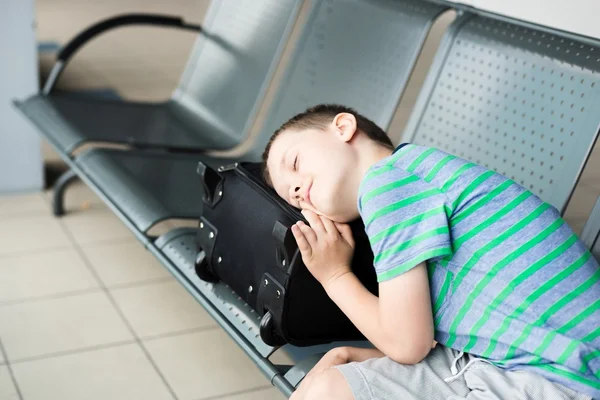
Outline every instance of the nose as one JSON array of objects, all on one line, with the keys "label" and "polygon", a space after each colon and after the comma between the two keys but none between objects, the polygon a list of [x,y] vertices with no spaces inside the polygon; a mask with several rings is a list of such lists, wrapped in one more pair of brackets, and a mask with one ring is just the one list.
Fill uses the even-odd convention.
[{"label": "nose", "polygon": [[292,193],[290,197],[295,198],[293,199],[299,200],[301,199],[300,186],[292,186],[291,189],[292,189]]}]

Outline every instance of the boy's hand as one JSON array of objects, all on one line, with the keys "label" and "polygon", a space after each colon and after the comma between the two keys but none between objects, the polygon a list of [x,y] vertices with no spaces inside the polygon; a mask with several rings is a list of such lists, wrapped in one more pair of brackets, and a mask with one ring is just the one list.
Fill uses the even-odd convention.
[{"label": "boy's hand", "polygon": [[304,262],[310,272],[325,288],[337,278],[351,272],[350,266],[355,244],[351,231],[348,225],[333,222],[327,218],[316,214],[305,209],[302,213],[310,224],[309,226],[300,221],[291,228],[297,242]]}]

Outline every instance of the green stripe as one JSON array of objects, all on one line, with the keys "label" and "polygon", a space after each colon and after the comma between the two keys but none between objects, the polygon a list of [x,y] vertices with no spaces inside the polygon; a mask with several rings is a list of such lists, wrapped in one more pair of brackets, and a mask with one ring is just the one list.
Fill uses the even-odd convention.
[{"label": "green stripe", "polygon": [[[598,328],[589,334],[582,338],[582,341],[586,342],[590,342],[594,340],[600,336],[600,327],[598,327]],[[594,303],[596,306],[595,312],[600,304],[598,300],[596,303]]]},{"label": "green stripe", "polygon": [[374,259],[375,264],[400,252],[408,249],[432,237],[439,236],[437,235],[445,234],[449,241],[450,238],[450,234],[448,226],[442,226],[423,233],[423,234],[416,236],[411,239],[393,247],[376,255]]},{"label": "green stripe", "polygon": [[579,371],[581,373],[585,373],[588,368],[588,363],[595,358],[600,357],[600,350],[596,350],[584,356],[582,366]]},{"label": "green stripe", "polygon": [[400,179],[374,189],[364,195],[361,200],[363,207],[366,202],[379,195],[395,189],[399,188],[415,181],[419,180],[418,176],[412,175]]},{"label": "green stripe", "polygon": [[371,247],[378,242],[383,238],[394,234],[398,232],[407,227],[426,220],[434,216],[440,215],[444,214],[444,218],[448,219],[447,218],[448,216],[445,212],[444,206],[440,206],[430,210],[422,213],[401,222],[395,225],[385,229],[379,232],[370,239]]},{"label": "green stripe", "polygon": [[363,184],[367,182],[375,177],[387,172],[394,170],[394,167],[391,165],[386,164],[386,165],[381,166],[378,168],[369,172],[368,173],[363,179],[362,182]]},{"label": "green stripe", "polygon": [[412,172],[429,156],[436,150],[434,148],[430,148],[417,157],[406,169],[407,171]]},{"label": "green stripe", "polygon": [[[600,280],[600,269],[599,269],[584,282],[576,288],[564,296],[551,307],[542,314],[542,316],[533,324],[540,325],[547,320],[551,315],[555,314],[563,307],[578,296],[586,291],[596,283]],[[557,363],[563,363],[558,358]],[[571,355],[567,354],[565,360]],[[542,352],[537,355],[541,356]],[[578,238],[574,235],[573,235],[576,239]]]},{"label": "green stripe", "polygon": [[366,175],[363,178],[359,187],[359,194],[366,182],[377,176],[389,171],[394,170],[394,163],[398,160],[404,156],[411,150],[416,147],[412,145],[406,145],[401,149],[397,152],[391,155],[385,164],[374,170],[368,171]]},{"label": "green stripe", "polygon": [[427,182],[431,182],[435,177],[442,167],[446,165],[446,164],[457,157],[449,155],[439,161],[431,170],[424,179]]},{"label": "green stripe", "polygon": [[470,183],[455,200],[452,205],[453,210],[466,198],[486,180],[490,178],[490,177],[494,175],[494,171],[487,171],[482,174]]},{"label": "green stripe", "polygon": [[417,147],[416,146],[411,144],[407,144],[395,153],[393,154],[392,155],[388,163],[393,163],[403,157],[407,154],[412,150],[413,150]]},{"label": "green stripe", "polygon": [[546,370],[557,375],[560,375],[564,377],[584,384],[595,388],[600,390],[600,381],[594,381],[581,377],[581,376],[571,372],[556,368],[552,366],[544,364],[545,365],[538,365],[539,368]]},{"label": "green stripe", "polygon": [[469,169],[475,166],[475,164],[469,163],[460,167],[443,185],[441,189],[445,193],[463,173]]},{"label": "green stripe", "polygon": [[371,223],[378,218],[392,212],[419,201],[440,193],[438,189],[434,188],[414,195],[406,198],[402,200],[384,207],[373,213],[369,219],[364,223],[367,225]]},{"label": "green stripe", "polygon": [[524,191],[518,196],[503,207],[491,216],[484,221],[478,225],[454,240],[454,246],[457,251],[466,241],[467,241],[478,234],[485,229],[489,227],[493,224],[512,211],[532,195],[532,193],[528,191]]},{"label": "green stripe", "polygon": [[452,253],[450,247],[445,247],[443,248],[433,249],[419,254],[407,261],[393,268],[378,275],[378,282],[384,281],[394,277],[412,268],[420,263],[429,259],[450,254]]},{"label": "green stripe", "polygon": [[544,352],[551,343],[557,334],[564,334],[566,333],[584,320],[597,310],[600,305],[600,298],[597,301],[589,306],[581,312],[555,331],[548,333],[540,345],[534,350],[534,354],[539,355],[543,354]]},{"label": "green stripe", "polygon": [[499,195],[505,191],[509,187],[515,182],[508,180],[498,186],[487,194],[474,204],[460,211],[456,216],[452,218],[451,225],[455,225],[475,212],[488,203],[493,200]]},{"label": "green stripe", "polygon": [[440,309],[445,299],[452,280],[452,274],[450,271],[446,271],[446,275],[439,295],[434,305],[433,311],[433,315],[436,315],[437,313]]},{"label": "green stripe", "polygon": [[556,363],[564,365],[566,361],[577,347],[580,343],[577,341],[572,341],[565,349],[561,355],[560,355],[556,361]]},{"label": "green stripe", "polygon": [[[548,203],[543,203],[519,222],[513,225],[489,242],[473,253],[472,257],[469,260],[457,274],[453,286],[453,293],[455,292],[457,287],[461,284],[466,275],[471,269],[480,259],[483,255],[500,245],[513,235],[522,229],[535,219],[545,212],[550,206]],[[510,207],[510,208],[500,210],[497,214],[501,213],[506,214],[514,208]],[[496,222],[495,221],[496,214],[487,221],[490,223]],[[454,242],[454,246],[457,246],[457,242],[460,243],[460,238]],[[476,228],[471,231],[479,231],[480,229]],[[525,191],[524,194],[532,195]]]},{"label": "green stripe", "polygon": [[[474,347],[476,340],[478,331],[483,327],[490,317],[492,312],[521,284],[541,269],[541,268],[557,258],[569,247],[578,240],[576,236],[569,245],[568,240],[546,256],[536,262],[516,276],[492,301],[485,309],[482,315],[479,319],[473,326],[470,332],[471,339],[462,351],[469,352]],[[530,241],[534,246],[544,240],[558,229],[562,223],[558,224],[554,223],[546,228],[529,241],[511,253],[508,257],[515,253],[519,256],[531,248]],[[497,341],[499,336],[492,336],[493,341]]]},{"label": "green stripe", "polygon": [[[449,330],[451,333],[446,346],[451,347],[457,337],[453,332],[456,332],[458,326],[466,314],[472,306],[475,299],[492,280],[499,271],[507,265],[541,242],[546,238],[544,236],[546,229],[516,249],[493,266],[477,284],[473,291],[472,291],[454,319]],[[484,253],[501,244],[511,236],[526,226],[549,208],[549,204],[544,203],[538,207],[526,217],[510,228],[476,252],[455,277],[453,287],[453,293],[455,292],[462,281],[471,269],[480,259],[479,250],[486,249]],[[563,223],[562,219],[559,219],[552,224],[547,229],[553,232]]]},{"label": "green stripe", "polygon": [[[563,334],[565,333],[580,323],[591,315],[599,309],[600,309],[600,298],[590,305],[562,327],[557,330],[557,332]],[[593,333],[583,338],[584,342],[588,337],[594,337]],[[595,336],[598,336],[598,333],[600,333],[600,329],[595,330]],[[592,255],[587,252],[588,258]]]},{"label": "green stripe", "polygon": [[[512,314],[504,320],[509,324],[511,320],[517,317],[531,304],[550,289],[565,279],[586,263],[589,258],[589,254],[584,254],[566,268],[562,270],[540,286],[522,302]],[[519,345],[527,339],[533,327],[542,325],[547,317],[544,312],[533,324],[528,324],[521,334],[511,345],[505,359],[511,359],[514,355]],[[538,355],[542,355],[535,349],[534,354]],[[483,354],[489,354],[490,352],[487,351]]]}]

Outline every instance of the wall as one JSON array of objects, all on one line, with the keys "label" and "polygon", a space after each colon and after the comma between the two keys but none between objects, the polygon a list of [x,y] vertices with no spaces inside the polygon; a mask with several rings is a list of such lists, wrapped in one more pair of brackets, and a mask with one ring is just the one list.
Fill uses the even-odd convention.
[{"label": "wall", "polygon": [[600,25],[597,20],[600,15],[600,1],[596,0],[463,0],[452,2],[460,3],[488,11],[569,32],[600,39]]},{"label": "wall", "polygon": [[12,104],[12,99],[22,99],[38,91],[38,76],[36,46],[34,26],[34,0],[0,0],[0,53],[2,57],[0,61],[0,193],[34,191],[43,189],[43,169],[40,139],[30,124],[17,112]]}]

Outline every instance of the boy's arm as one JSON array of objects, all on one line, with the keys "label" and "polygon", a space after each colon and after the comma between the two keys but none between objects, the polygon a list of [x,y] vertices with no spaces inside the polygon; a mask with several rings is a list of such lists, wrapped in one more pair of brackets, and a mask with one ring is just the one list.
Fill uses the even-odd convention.
[{"label": "boy's arm", "polygon": [[326,218],[320,217],[308,210],[304,214],[312,227],[300,223],[293,227],[293,232],[298,243],[304,262],[309,270],[323,286],[332,299],[365,336],[378,348],[389,357],[400,363],[413,364],[422,360],[431,349],[433,340],[433,322],[427,272],[424,263],[393,279],[380,284],[378,297],[371,294],[362,284],[351,271],[350,264],[354,243],[349,227],[345,225],[335,224]]},{"label": "boy's arm", "polygon": [[425,262],[403,274],[393,279],[379,284],[379,298],[370,293],[362,284],[354,274],[348,273],[333,279],[324,286],[327,292],[332,299],[357,327],[373,344],[394,361],[405,364],[414,364],[419,362],[431,351],[434,331],[428,280]]}]

